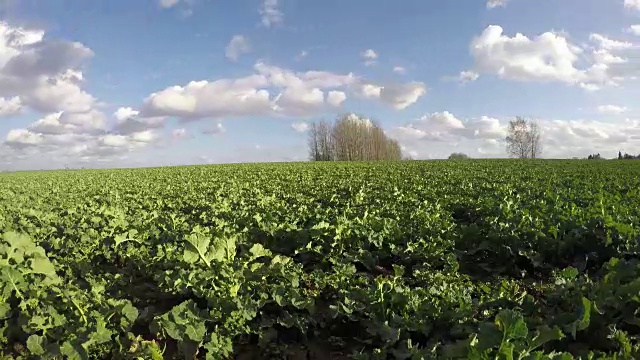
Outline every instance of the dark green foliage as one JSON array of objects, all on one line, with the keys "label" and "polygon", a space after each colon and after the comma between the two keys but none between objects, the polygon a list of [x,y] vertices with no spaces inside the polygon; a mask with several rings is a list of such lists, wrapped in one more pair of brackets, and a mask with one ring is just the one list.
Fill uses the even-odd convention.
[{"label": "dark green foliage", "polygon": [[491,160],[471,160],[463,162],[431,161],[356,163],[255,164],[147,169],[71,171],[3,174],[0,178],[0,350],[6,359],[415,359],[640,359],[640,167],[635,162]]},{"label": "dark green foliage", "polygon": [[466,160],[471,158],[467,155],[463,153],[453,153],[447,158],[450,160]]}]

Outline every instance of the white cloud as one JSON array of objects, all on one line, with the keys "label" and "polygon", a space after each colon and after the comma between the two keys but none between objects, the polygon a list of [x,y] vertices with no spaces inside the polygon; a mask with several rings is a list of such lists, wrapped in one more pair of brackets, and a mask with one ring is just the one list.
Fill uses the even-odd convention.
[{"label": "white cloud", "polygon": [[259,11],[261,18],[261,23],[266,27],[271,27],[275,25],[279,25],[283,23],[284,19],[284,15],[279,6],[279,0],[263,0],[261,7]]},{"label": "white cloud", "polygon": [[390,105],[396,109],[402,110],[413,104],[426,93],[426,88],[424,84],[420,82],[410,82],[412,83],[382,86],[380,93],[380,100]]},{"label": "white cloud", "polygon": [[404,67],[400,66],[396,66],[393,68],[393,72],[399,74],[406,74],[406,69]]},{"label": "white cloud", "polygon": [[292,116],[305,116],[305,114],[320,112],[325,104],[324,92],[318,88],[313,88],[302,86],[293,86],[284,88],[282,92],[275,97],[274,102],[275,105],[274,110],[278,112]]},{"label": "white cloud", "polygon": [[45,113],[60,111],[79,112],[89,111],[95,104],[95,99],[81,88],[84,79],[81,68],[85,62],[93,56],[93,51],[79,43],[46,38],[44,31],[13,27],[4,22],[0,22],[0,98],[19,98],[24,106]]},{"label": "white cloud", "polygon": [[136,142],[143,143],[150,143],[157,139],[159,137],[157,133],[152,130],[147,130],[143,131],[137,132],[131,134],[130,137],[131,140]]},{"label": "white cloud", "polygon": [[297,54],[295,58],[296,61],[300,61],[308,56],[308,51],[304,50]]},{"label": "white cloud", "polygon": [[339,91],[333,90],[328,92],[327,99],[327,103],[332,106],[337,107],[341,105],[347,98],[346,94],[342,91]]},{"label": "white cloud", "polygon": [[[87,60],[93,57],[93,51],[80,43],[45,37],[45,31],[11,26],[0,21],[0,112],[3,116],[27,109],[42,113],[42,117],[23,128],[9,130],[1,146],[6,156],[2,161],[5,166],[21,159],[48,166],[61,166],[65,161],[98,163],[110,159],[122,158],[130,151],[142,148],[158,139],[160,135],[151,129],[162,121],[155,119],[142,118],[134,109],[122,108],[114,113],[115,121],[111,122],[99,108],[98,100],[83,89],[85,79],[82,69]],[[140,126],[133,126],[136,120]]]},{"label": "white cloud", "polygon": [[36,133],[53,135],[60,134],[97,134],[106,132],[106,120],[104,114],[98,111],[93,110],[85,113],[73,113],[61,112],[49,114],[31,124],[28,129]]},{"label": "white cloud", "polygon": [[373,49],[367,49],[361,53],[361,57],[362,57],[366,66],[370,66],[375,65],[378,55]]},{"label": "white cloud", "polygon": [[[487,116],[463,120],[450,113],[446,112],[428,114],[404,125],[386,131],[393,137],[397,139],[403,146],[412,148],[422,154],[430,153],[432,157],[443,158],[454,152],[461,151],[475,157],[506,157],[504,140],[507,134],[508,119],[501,120]],[[614,157],[620,151],[636,154],[640,152],[640,120],[610,120],[604,121],[544,119],[537,121],[542,131],[543,158],[560,158],[585,157],[589,154],[600,152],[604,156]]]},{"label": "white cloud", "polygon": [[176,5],[181,0],[159,0],[159,5],[163,8],[170,8]]},{"label": "white cloud", "polygon": [[467,70],[465,71],[461,71],[459,75],[458,76],[457,80],[462,83],[472,82],[478,79],[479,78],[479,74],[478,73],[474,71]]},{"label": "white cloud", "polygon": [[630,9],[640,10],[640,0],[624,0],[624,7]]},{"label": "white cloud", "polygon": [[[632,43],[614,40],[600,34],[591,34],[589,40],[597,45],[593,47],[586,45],[582,47],[572,44],[566,37],[559,33],[547,32],[531,38],[519,33],[511,37],[503,34],[503,30],[500,26],[491,25],[471,41],[470,50],[475,62],[475,72],[495,74],[504,79],[524,81],[559,82],[571,85],[576,85],[588,90],[596,90],[606,86],[615,86],[626,79],[632,78],[640,69],[635,65],[631,65],[623,53],[637,49]],[[579,67],[579,63],[587,65]]]},{"label": "white cloud", "polygon": [[296,122],[291,124],[292,129],[293,129],[297,132],[301,133],[305,132],[309,130],[309,126],[307,123],[303,122]]},{"label": "white cloud", "polygon": [[620,41],[614,40],[600,34],[592,33],[589,38],[590,40],[595,42],[599,44],[601,49],[608,50],[621,49],[625,49],[630,48],[634,45],[630,42]]},{"label": "white cloud", "polygon": [[6,98],[0,97],[0,118],[15,115],[21,112],[22,108],[22,101],[19,97],[15,96],[11,98]]},{"label": "white cloud", "polygon": [[34,133],[28,130],[24,129],[11,129],[7,134],[5,139],[5,143],[11,146],[21,147],[28,146],[36,145],[42,143],[43,139],[42,135]]},{"label": "white cloud", "polygon": [[227,58],[235,61],[243,54],[249,53],[251,50],[251,46],[249,40],[245,36],[241,35],[236,35],[232,37],[232,38],[226,48],[225,54]]},{"label": "white cloud", "polygon": [[467,139],[467,140],[502,139],[506,136],[506,127],[500,124],[499,120],[485,116],[464,122],[449,112],[445,111],[425,115],[417,120],[402,126],[394,128],[390,132],[400,139],[408,139],[428,141],[448,142],[452,143]]},{"label": "white cloud", "polygon": [[114,132],[126,135],[147,130],[156,129],[163,127],[166,121],[166,117],[144,117],[140,116],[139,111],[133,109],[129,107],[121,107],[116,110],[113,115],[116,121],[115,120]]},{"label": "white cloud", "polygon": [[633,24],[635,25],[630,25],[628,29],[627,28],[627,32],[631,33],[637,36],[640,36],[640,24]]},{"label": "white cloud", "polygon": [[173,116],[187,119],[256,116],[308,116],[327,110],[327,106],[338,106],[344,102],[349,91],[363,95],[367,98],[381,101],[397,109],[403,109],[416,102],[426,91],[425,85],[418,82],[378,85],[368,83],[352,74],[339,74],[323,71],[310,71],[298,73],[259,62],[253,67],[256,73],[245,77],[233,79],[221,79],[213,81],[193,81],[184,86],[173,86],[149,95],[144,101],[140,117],[150,117]]},{"label": "white cloud", "polygon": [[486,7],[490,9],[498,7],[504,7],[510,1],[508,0],[487,0]]},{"label": "white cloud", "polygon": [[602,114],[620,114],[625,112],[629,109],[628,108],[615,105],[602,105],[597,107],[597,111]]}]

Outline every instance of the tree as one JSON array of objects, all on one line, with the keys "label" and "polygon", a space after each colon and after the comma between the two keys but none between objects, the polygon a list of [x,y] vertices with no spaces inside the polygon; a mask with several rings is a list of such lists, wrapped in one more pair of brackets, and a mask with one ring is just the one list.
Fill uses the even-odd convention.
[{"label": "tree", "polygon": [[541,132],[538,124],[521,117],[518,117],[514,120],[510,121],[508,130],[508,134],[506,138],[507,148],[507,152],[511,158],[512,157],[524,159],[527,158],[538,158],[542,153],[541,136]]},{"label": "tree", "polygon": [[309,135],[309,156],[312,161],[364,161],[387,160],[402,160],[402,150],[397,141],[387,137],[382,128],[370,120],[349,113],[337,119],[333,124],[323,121],[311,124]]},{"label": "tree", "polygon": [[464,160],[469,159],[471,158],[467,155],[463,153],[453,153],[447,158],[450,160]]},{"label": "tree", "polygon": [[623,157],[621,151],[619,151],[618,156],[619,161],[620,160],[624,158]]}]

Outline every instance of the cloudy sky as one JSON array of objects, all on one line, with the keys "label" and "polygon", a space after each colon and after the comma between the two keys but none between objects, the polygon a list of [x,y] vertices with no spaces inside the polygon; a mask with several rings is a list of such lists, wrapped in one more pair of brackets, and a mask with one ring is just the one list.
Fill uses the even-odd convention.
[{"label": "cloudy sky", "polygon": [[407,154],[419,159],[442,158],[460,150],[474,157],[505,157],[505,125],[516,116],[525,116],[539,122],[543,130],[544,157],[562,158],[599,153],[613,158],[618,152],[640,153],[640,49],[640,0],[325,0],[321,1],[299,0],[0,0],[0,169],[30,169],[70,167],[148,166],[253,161],[293,161],[306,159],[306,124],[352,112],[378,122],[390,136],[399,140]]}]

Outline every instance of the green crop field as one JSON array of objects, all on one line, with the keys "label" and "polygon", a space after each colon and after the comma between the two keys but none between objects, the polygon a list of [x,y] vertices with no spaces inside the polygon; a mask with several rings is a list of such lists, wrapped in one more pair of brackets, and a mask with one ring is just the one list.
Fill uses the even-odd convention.
[{"label": "green crop field", "polygon": [[255,164],[136,169],[7,173],[0,176],[0,345],[5,359],[439,359],[443,358],[504,359],[640,358],[640,164],[632,161],[563,161],[474,160],[420,162]]}]

